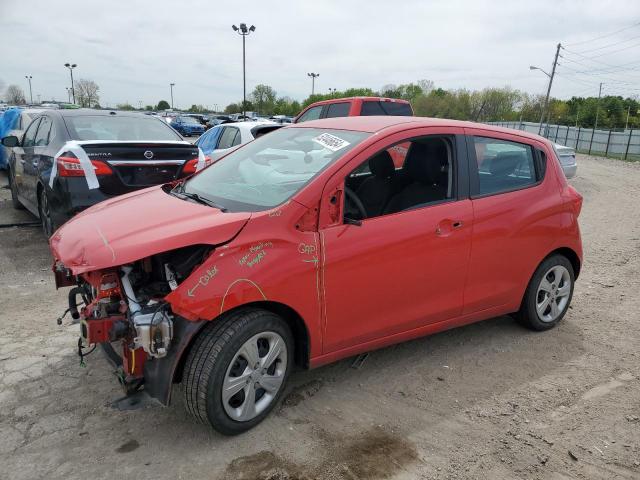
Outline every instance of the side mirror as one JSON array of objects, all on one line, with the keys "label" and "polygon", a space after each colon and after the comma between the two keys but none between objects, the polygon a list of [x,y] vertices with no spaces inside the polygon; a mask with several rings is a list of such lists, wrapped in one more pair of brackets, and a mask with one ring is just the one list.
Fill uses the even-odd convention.
[{"label": "side mirror", "polygon": [[18,137],[11,135],[6,137],[2,138],[1,142],[3,146],[8,147],[15,147],[19,146],[20,142],[18,138]]}]

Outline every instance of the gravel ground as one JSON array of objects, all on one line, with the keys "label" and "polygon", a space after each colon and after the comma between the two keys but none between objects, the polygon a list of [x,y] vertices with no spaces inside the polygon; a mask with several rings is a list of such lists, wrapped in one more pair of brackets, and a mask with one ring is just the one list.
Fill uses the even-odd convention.
[{"label": "gravel ground", "polygon": [[[295,372],[283,404],[261,425],[240,437],[226,438],[192,421],[185,413],[179,391],[174,392],[175,404],[168,408],[150,407],[134,411],[115,411],[109,404],[122,395],[106,361],[98,353],[89,357],[85,368],[80,367],[74,348],[78,333],[77,325],[56,326],[55,319],[65,308],[65,292],[55,292],[46,242],[37,228],[0,228],[0,479],[140,478],[317,479],[465,479],[469,478],[640,479],[640,335],[638,327],[640,273],[640,165],[579,156],[579,175],[571,181],[585,197],[581,218],[586,262],[576,288],[572,308],[556,330],[532,334],[503,317],[373,352],[358,370],[349,359],[314,371]],[[11,212],[8,189],[0,189],[0,222],[31,219]]]}]

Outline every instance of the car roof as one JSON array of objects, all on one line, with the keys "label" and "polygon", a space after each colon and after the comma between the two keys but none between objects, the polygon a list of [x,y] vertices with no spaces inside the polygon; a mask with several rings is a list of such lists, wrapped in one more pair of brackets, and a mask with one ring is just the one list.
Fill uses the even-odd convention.
[{"label": "car roof", "polygon": [[406,100],[402,99],[397,99],[385,97],[367,96],[356,96],[352,97],[347,97],[335,98],[314,102],[307,107],[305,109],[311,106],[323,105],[335,103],[341,103],[354,100],[356,99],[366,101],[380,101],[396,103],[409,104],[410,102]]},{"label": "car roof", "polygon": [[221,127],[230,126],[237,127],[243,130],[250,130],[257,126],[281,126],[278,123],[270,121],[248,121],[244,122],[238,122],[226,123],[216,126]]},{"label": "car roof", "polygon": [[465,121],[426,117],[404,116],[352,116],[350,117],[338,117],[312,120],[288,126],[285,128],[316,128],[346,130],[374,133],[391,127],[403,125],[410,128],[429,127],[451,127],[480,129],[495,132],[502,132],[512,134],[516,134],[523,137],[547,141],[542,137],[528,132],[479,123]]}]

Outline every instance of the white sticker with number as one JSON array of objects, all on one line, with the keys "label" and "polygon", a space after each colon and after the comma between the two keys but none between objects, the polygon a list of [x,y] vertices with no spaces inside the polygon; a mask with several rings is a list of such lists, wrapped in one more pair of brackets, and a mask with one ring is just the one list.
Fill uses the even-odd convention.
[{"label": "white sticker with number", "polygon": [[330,150],[335,152],[349,145],[350,143],[340,138],[333,135],[327,133],[323,133],[317,137],[313,138],[313,141]]}]

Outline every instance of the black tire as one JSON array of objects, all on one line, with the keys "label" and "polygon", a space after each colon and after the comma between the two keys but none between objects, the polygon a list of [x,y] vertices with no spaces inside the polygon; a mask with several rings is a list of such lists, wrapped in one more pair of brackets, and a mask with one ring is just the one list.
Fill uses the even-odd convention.
[{"label": "black tire", "polygon": [[[520,324],[535,331],[542,331],[550,329],[557,325],[568,311],[574,291],[575,275],[571,262],[564,255],[556,254],[547,258],[539,265],[531,279],[524,296],[520,310],[514,315]],[[557,316],[550,314],[551,306],[545,308],[550,312],[547,317],[538,312],[537,305],[542,305],[549,295],[542,289],[542,283],[546,276],[552,288],[552,298],[549,303],[555,302],[558,307],[558,299],[563,308],[558,308]],[[568,286],[569,294],[561,297],[559,293],[566,283],[561,279],[546,274],[552,274],[551,270],[557,267],[558,270],[566,269],[570,282]],[[566,296],[566,303],[561,300]]]},{"label": "black tire", "polygon": [[[199,335],[189,352],[185,365],[182,386],[187,411],[200,423],[208,423],[216,430],[225,435],[236,435],[252,428],[263,420],[276,405],[280,399],[292,367],[294,355],[294,344],[292,335],[288,325],[278,316],[262,309],[247,308],[232,312],[212,322]],[[224,407],[222,397],[222,386],[228,370],[241,347],[252,338],[260,333],[277,333],[285,341],[287,362],[281,386],[268,406],[255,417],[247,421],[238,421],[230,417]]]},{"label": "black tire", "polygon": [[50,214],[50,207],[49,200],[44,187],[39,190],[38,201],[38,210],[39,214],[44,235],[45,235],[48,240],[52,236],[56,229]]},{"label": "black tire", "polygon": [[9,169],[8,174],[8,178],[9,186],[11,194],[11,199],[13,208],[18,210],[22,210],[25,208],[18,199],[17,192],[17,187],[15,184],[15,180],[12,169]]}]

